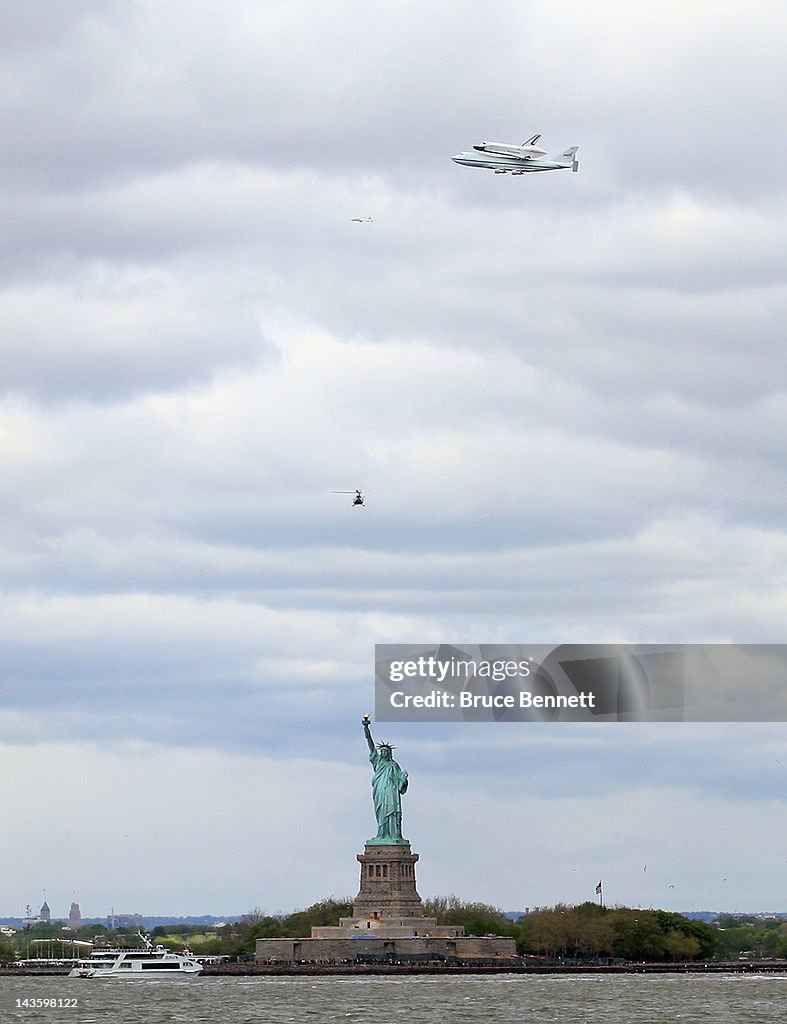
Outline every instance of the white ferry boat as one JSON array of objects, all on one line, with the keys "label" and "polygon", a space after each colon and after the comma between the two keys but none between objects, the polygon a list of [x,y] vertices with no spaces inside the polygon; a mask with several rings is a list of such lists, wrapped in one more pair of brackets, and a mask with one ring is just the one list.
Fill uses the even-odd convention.
[{"label": "white ferry boat", "polygon": [[93,978],[117,977],[140,978],[146,977],[193,976],[199,974],[203,967],[189,951],[174,953],[161,946],[153,946],[145,936],[141,936],[145,944],[145,948],[133,947],[96,947],[89,958],[80,959],[69,973],[68,977]]}]

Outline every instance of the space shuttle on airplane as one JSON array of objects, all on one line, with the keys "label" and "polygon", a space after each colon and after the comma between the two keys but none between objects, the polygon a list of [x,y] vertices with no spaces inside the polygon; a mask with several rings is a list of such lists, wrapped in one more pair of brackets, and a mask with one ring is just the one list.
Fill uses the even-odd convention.
[{"label": "space shuttle on airplane", "polygon": [[577,146],[571,147],[557,156],[547,157],[547,151],[536,145],[541,136],[537,134],[520,145],[484,142],[473,146],[473,152],[461,152],[452,157],[453,161],[461,165],[491,169],[498,174],[522,174],[530,172],[572,168],[576,173],[579,165],[576,158]]}]

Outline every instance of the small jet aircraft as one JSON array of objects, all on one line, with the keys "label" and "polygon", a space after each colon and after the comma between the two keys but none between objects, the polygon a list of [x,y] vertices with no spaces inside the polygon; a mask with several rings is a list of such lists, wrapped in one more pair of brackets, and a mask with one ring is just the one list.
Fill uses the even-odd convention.
[{"label": "small jet aircraft", "polygon": [[473,147],[474,152],[462,152],[452,157],[453,161],[462,165],[492,169],[497,174],[510,173],[516,175],[532,172],[571,168],[576,173],[579,165],[575,155],[579,147],[575,146],[554,157],[548,157],[547,152],[536,145],[541,136],[536,134],[521,145],[517,145],[483,142]]},{"label": "small jet aircraft", "polygon": [[364,506],[364,498],[362,492],[357,489],[354,491],[340,491],[336,490],[331,493],[340,494],[354,494],[355,496],[353,502],[352,501],[353,506]]}]

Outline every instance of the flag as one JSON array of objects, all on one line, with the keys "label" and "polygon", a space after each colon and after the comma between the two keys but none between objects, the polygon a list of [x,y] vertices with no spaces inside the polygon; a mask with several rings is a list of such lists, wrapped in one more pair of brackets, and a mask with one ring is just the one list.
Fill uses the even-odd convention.
[{"label": "flag", "polygon": [[598,895],[602,894],[602,883],[600,880],[596,887],[595,891]]}]

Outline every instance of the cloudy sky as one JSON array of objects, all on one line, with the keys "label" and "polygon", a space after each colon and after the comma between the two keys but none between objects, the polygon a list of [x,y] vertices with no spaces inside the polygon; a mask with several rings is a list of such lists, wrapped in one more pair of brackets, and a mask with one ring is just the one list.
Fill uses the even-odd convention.
[{"label": "cloudy sky", "polygon": [[[784,642],[787,616],[787,376],[782,353],[787,316],[783,10],[772,2],[407,2],[344,0],[7,0],[0,9],[0,198],[2,389],[0,400],[0,750],[3,917],[47,899],[57,916],[76,898],[85,913],[241,913],[253,907],[284,911],[357,890],[356,853],[374,829],[360,716],[372,707],[374,643]],[[609,902],[674,909],[787,910],[786,724],[440,724],[385,727],[411,777],[404,828],[418,853],[421,895],[454,894],[511,908],[590,899],[602,877]],[[485,139],[517,143],[539,131],[550,153],[578,144],[581,170],[512,178],[452,164],[451,155]],[[330,491],[359,487],[368,494],[365,509]]]}]

